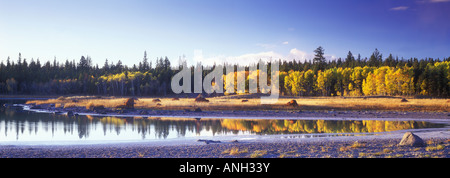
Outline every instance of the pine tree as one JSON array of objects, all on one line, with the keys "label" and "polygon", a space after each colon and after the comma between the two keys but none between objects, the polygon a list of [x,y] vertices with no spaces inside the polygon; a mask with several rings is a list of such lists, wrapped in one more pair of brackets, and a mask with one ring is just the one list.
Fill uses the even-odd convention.
[{"label": "pine tree", "polygon": [[382,59],[382,54],[380,54],[380,53],[377,48],[376,48],[374,52],[372,54],[368,62],[368,65],[372,67],[379,67],[381,65]]},{"label": "pine tree", "polygon": [[349,51],[347,57],[345,59],[344,63],[344,67],[354,67],[355,63],[354,65],[355,59],[352,53],[350,52],[352,51]]},{"label": "pine tree", "polygon": [[313,60],[314,67],[314,71],[324,70],[325,69],[326,61],[324,55],[324,51],[325,51],[322,46],[319,46],[315,51],[314,49],[315,55],[315,56]]},{"label": "pine tree", "polygon": [[145,51],[144,50],[144,55],[142,63],[142,68],[139,68],[140,71],[143,72],[150,70],[150,67],[147,56],[147,52]]},{"label": "pine tree", "polygon": [[103,67],[102,68],[104,72],[104,74],[108,72],[110,69],[109,62],[108,64],[108,59],[105,59],[105,62]]}]

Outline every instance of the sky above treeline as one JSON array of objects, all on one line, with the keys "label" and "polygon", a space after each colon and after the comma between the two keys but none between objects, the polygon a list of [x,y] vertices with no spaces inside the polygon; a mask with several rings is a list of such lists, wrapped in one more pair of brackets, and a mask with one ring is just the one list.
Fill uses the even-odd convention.
[{"label": "sky above treeline", "polygon": [[39,58],[40,62],[57,59],[61,63],[67,60],[78,60],[83,56],[90,56],[95,64],[102,66],[105,60],[115,63],[120,60],[127,66],[140,63],[146,50],[149,59],[155,64],[156,57],[168,57],[174,65],[178,64],[179,58],[184,55],[190,65],[200,61],[205,64],[220,63],[224,62],[241,64],[258,61],[260,58],[305,61],[313,58],[314,51],[319,45],[324,48],[327,59],[345,58],[349,50],[356,56],[369,57],[376,47],[386,57],[390,54],[408,59],[412,57],[422,58],[429,57],[442,59],[450,56],[450,0],[0,0],[0,60],[5,62],[8,57],[17,62],[19,52],[28,61]]}]

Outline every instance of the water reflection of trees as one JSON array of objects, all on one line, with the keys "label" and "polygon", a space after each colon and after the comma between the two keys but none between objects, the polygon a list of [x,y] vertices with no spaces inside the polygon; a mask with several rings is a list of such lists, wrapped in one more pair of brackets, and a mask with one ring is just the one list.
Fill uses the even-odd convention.
[{"label": "water reflection of trees", "polygon": [[176,137],[183,137],[187,134],[193,133],[198,134],[203,131],[210,131],[214,135],[221,133],[225,133],[230,132],[226,129],[223,129],[219,120],[176,119],[172,119],[150,118],[146,119],[140,118],[129,118],[107,117],[76,116],[69,117],[64,115],[60,115],[26,112],[28,111],[20,112],[3,109],[0,113],[0,131],[4,130],[4,135],[7,136],[9,132],[15,132],[16,140],[19,140],[20,135],[24,134],[25,130],[28,130],[28,134],[38,135],[39,129],[42,129],[46,132],[51,132],[52,135],[61,131],[65,134],[72,135],[77,134],[80,139],[88,138],[91,132],[98,132],[100,128],[103,132],[103,135],[113,134],[120,135],[122,131],[127,131],[136,132],[141,135],[141,139],[145,139],[151,136],[158,139],[165,139],[171,134],[175,133]]},{"label": "water reflection of trees", "polygon": [[35,113],[6,109],[0,110],[0,132],[4,132],[3,135],[7,136],[9,132],[15,132],[17,141],[26,131],[30,134],[38,135],[41,128],[46,132],[51,132],[53,135],[62,129],[63,133],[72,135],[77,134],[80,139],[88,138],[91,132],[97,132],[101,129],[104,135],[113,134],[120,135],[122,131],[129,132],[136,132],[144,139],[151,137],[159,139],[164,139],[170,137],[183,137],[189,134],[195,134],[199,135],[204,131],[211,133],[212,135],[227,134],[236,134],[243,131],[261,134],[304,133],[355,133],[378,132],[435,127],[440,127],[440,125],[421,121],[376,121],[372,120],[354,121],[307,120],[267,120],[211,119],[163,118],[129,118],[107,117],[92,117],[88,116],[70,117],[62,115]]},{"label": "water reflection of trees", "polygon": [[241,120],[225,119],[221,122],[223,127],[232,130],[248,131],[265,134],[294,133],[357,133],[380,132],[384,132],[400,130],[437,127],[440,127],[440,124],[436,124],[423,121],[391,121],[369,120],[356,121],[342,120],[339,121],[335,120]]}]

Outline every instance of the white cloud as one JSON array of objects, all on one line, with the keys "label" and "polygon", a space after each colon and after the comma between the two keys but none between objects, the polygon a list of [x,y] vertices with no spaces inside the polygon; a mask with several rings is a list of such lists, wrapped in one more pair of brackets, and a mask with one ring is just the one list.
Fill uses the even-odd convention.
[{"label": "white cloud", "polygon": [[234,64],[245,65],[257,63],[260,59],[264,61],[268,61],[278,59],[284,59],[283,55],[277,53],[273,51],[262,52],[258,53],[251,53],[245,54],[238,56],[230,56],[220,55],[209,57],[204,57],[202,52],[200,51],[202,50],[196,50],[193,59],[194,64],[200,62],[204,65],[213,65],[214,63],[219,64],[227,63],[230,64]]},{"label": "white cloud", "polygon": [[235,64],[246,65],[254,63],[257,63],[260,59],[264,61],[268,61],[282,59],[284,58],[284,56],[280,54],[273,51],[270,51],[266,52],[254,53],[244,54],[239,56],[235,56],[225,57],[223,61],[231,64]]},{"label": "white cloud", "polygon": [[395,7],[390,9],[390,10],[395,11],[404,11],[410,8],[406,6],[398,6],[400,7]]},{"label": "white cloud", "polygon": [[281,44],[285,45],[288,45],[289,43],[290,42],[286,41]]},{"label": "white cloud", "polygon": [[[250,53],[237,56],[231,56],[219,55],[211,57],[204,57],[201,50],[196,50],[193,59],[194,64],[200,62],[204,65],[222,64],[224,63],[233,64],[246,65],[253,64],[257,63],[260,59],[263,61],[272,61],[281,59],[287,61],[292,61],[294,60],[304,62],[308,60],[311,60],[315,57],[313,52],[310,53],[294,48],[289,51],[289,53],[284,55],[273,51],[268,51],[256,53]],[[326,60],[335,60],[337,56],[325,54]]]},{"label": "white cloud", "polygon": [[305,62],[307,60],[312,59],[314,58],[314,54],[310,53],[309,54],[306,52],[299,50],[295,48],[293,49],[291,49],[289,55],[286,56],[285,60],[290,61],[294,59],[297,61],[300,61]]},{"label": "white cloud", "polygon": [[337,60],[338,57],[334,55],[324,55],[324,57],[325,57],[327,61]]}]

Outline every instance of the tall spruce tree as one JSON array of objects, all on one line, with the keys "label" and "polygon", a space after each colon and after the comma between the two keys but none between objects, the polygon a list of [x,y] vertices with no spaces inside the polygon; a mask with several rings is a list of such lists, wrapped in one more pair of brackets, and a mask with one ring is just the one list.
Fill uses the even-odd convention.
[{"label": "tall spruce tree", "polygon": [[324,51],[325,51],[323,47],[321,46],[319,46],[315,51],[314,49],[315,55],[315,56],[313,60],[314,67],[314,71],[317,72],[319,70],[323,70],[325,69],[326,61],[324,55]]}]

